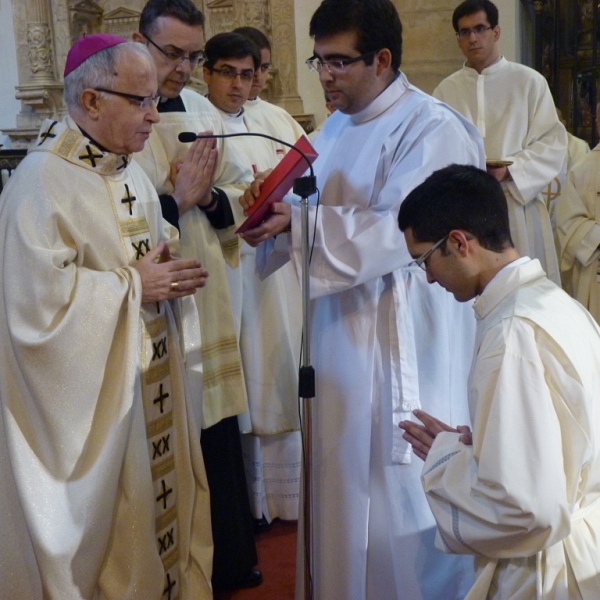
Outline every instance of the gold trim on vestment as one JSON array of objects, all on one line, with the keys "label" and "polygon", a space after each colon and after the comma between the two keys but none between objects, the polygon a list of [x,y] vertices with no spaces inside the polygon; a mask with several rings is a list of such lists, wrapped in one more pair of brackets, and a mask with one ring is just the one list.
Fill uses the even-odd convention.
[{"label": "gold trim on vestment", "polygon": [[148,385],[159,382],[169,375],[170,371],[168,362],[165,362],[158,365],[152,367],[147,370],[143,375],[144,384]]},{"label": "gold trim on vestment", "polygon": [[122,236],[131,237],[138,235],[149,233],[149,226],[147,221],[145,217],[138,217],[125,221],[119,221],[119,229]]}]

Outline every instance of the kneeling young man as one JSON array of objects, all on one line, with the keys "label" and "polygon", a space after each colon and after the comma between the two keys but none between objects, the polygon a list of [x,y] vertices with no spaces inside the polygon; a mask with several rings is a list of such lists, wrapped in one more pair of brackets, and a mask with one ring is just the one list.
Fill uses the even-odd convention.
[{"label": "kneeling young man", "polygon": [[600,580],[600,331],[587,311],[547,278],[538,260],[519,256],[511,241],[506,202],[500,185],[493,177],[474,167],[453,165],[436,172],[411,192],[401,206],[398,220],[410,253],[427,273],[429,283],[437,282],[462,302],[476,298],[477,335],[468,388],[473,435],[464,427],[452,428],[421,411],[414,412],[423,425],[408,421],[399,423],[416,454],[425,460],[422,482],[438,526],[437,547],[449,553],[474,554],[478,577],[467,598],[574,598],[597,599]]}]

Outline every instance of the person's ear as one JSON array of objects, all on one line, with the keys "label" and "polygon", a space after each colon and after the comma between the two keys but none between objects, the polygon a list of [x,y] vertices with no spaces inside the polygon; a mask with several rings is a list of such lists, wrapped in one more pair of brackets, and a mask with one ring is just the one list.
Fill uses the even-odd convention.
[{"label": "person's ear", "polygon": [[132,41],[145,44],[145,36],[139,32],[134,32],[132,35]]},{"label": "person's ear", "polygon": [[496,42],[500,39],[501,31],[500,25],[498,25],[493,29],[494,37],[495,35],[494,39]]},{"label": "person's ear", "polygon": [[376,71],[379,76],[391,67],[392,61],[392,55],[390,50],[386,48],[382,48],[375,56],[376,66],[377,70]]},{"label": "person's ear", "polygon": [[465,257],[471,254],[472,250],[468,243],[471,242],[475,239],[472,235],[462,230],[452,230],[449,235],[449,240],[450,244],[456,251],[461,257]]},{"label": "person's ear", "polygon": [[100,110],[100,97],[98,92],[89,88],[84,90],[81,96],[81,103],[85,111],[90,118],[97,120],[99,116]]}]

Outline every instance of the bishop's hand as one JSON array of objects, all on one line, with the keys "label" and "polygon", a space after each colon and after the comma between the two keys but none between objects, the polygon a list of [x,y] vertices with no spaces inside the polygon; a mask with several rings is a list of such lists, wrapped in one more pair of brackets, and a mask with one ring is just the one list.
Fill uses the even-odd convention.
[{"label": "bishop's hand", "polygon": [[194,294],[198,288],[204,287],[208,273],[197,259],[177,259],[172,257],[166,242],[162,242],[131,266],[139,272],[142,283],[142,302],[147,303],[173,299]]}]

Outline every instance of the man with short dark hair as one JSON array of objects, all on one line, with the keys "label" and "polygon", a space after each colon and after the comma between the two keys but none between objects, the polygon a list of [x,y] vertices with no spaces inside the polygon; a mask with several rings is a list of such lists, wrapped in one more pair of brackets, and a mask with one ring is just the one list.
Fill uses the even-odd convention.
[{"label": "man with short dark hair", "polygon": [[[255,249],[242,241],[240,268],[229,272],[235,317],[239,327],[240,347],[248,397],[249,419],[241,418],[242,441],[251,489],[251,507],[257,528],[264,527],[275,518],[298,519],[301,448],[297,398],[301,324],[300,288],[291,263],[262,281],[257,275],[255,265]],[[264,119],[255,119],[256,111],[246,111],[248,97],[261,63],[259,51],[254,42],[246,36],[233,32],[216,34],[207,42],[204,75],[209,91],[208,98],[220,112],[226,133],[253,133],[277,135],[273,128],[264,128]],[[230,144],[249,168],[259,172],[274,168],[290,148],[261,137],[240,136],[229,139]],[[241,223],[245,218],[238,204],[237,217]],[[296,143],[297,137],[286,135],[291,143]]]},{"label": "man with short dark hair", "polygon": [[[401,72],[402,25],[391,0],[324,0],[311,19],[310,32],[314,39],[314,55],[307,61],[336,109],[315,140],[317,184],[321,191],[321,205],[309,207],[309,233],[314,240],[310,270],[311,298],[311,355],[316,372],[316,396],[313,406],[313,588],[315,598],[354,600],[463,598],[472,581],[472,567],[467,561],[433,551],[434,522],[420,488],[420,469],[395,425],[422,403],[449,417],[467,419],[466,390],[458,374],[468,371],[474,322],[467,309],[428,286],[423,272],[413,265],[395,220],[402,199],[432,171],[448,164],[449,158],[484,167],[483,143],[474,126],[452,110],[410,85]],[[290,259],[299,273],[301,269],[300,207],[283,202],[273,204],[271,218],[243,237],[254,245],[266,241],[258,250],[258,266],[264,274]],[[250,205],[260,186],[260,176],[243,198]]]},{"label": "man with short dark hair", "polygon": [[160,196],[165,217],[180,228],[182,255],[199,257],[212,275],[205,295],[195,294],[199,313],[202,350],[202,387],[192,391],[198,401],[197,409],[202,428],[201,441],[211,493],[211,511],[214,543],[213,584],[214,589],[249,587],[260,584],[263,576],[255,568],[257,557],[248,498],[237,415],[247,412],[247,401],[227,273],[227,264],[235,268],[239,263],[239,248],[230,201],[238,205],[239,184],[252,179],[251,168],[243,166],[227,142],[199,139],[190,145],[177,140],[182,131],[223,133],[223,125],[218,112],[207,99],[186,87],[194,69],[204,63],[204,17],[191,0],[149,0],[142,11],[139,32],[134,33],[134,39],[146,45],[157,67],[161,120],[144,149],[136,158],[155,185]]},{"label": "man with short dark hair", "polygon": [[37,140],[4,189],[0,203],[0,225],[4,249],[0,266],[0,355],[0,513],[0,576],[3,598],[26,600],[91,598],[141,600],[175,597],[185,600],[210,600],[212,549],[209,496],[195,413],[198,399],[189,395],[184,367],[199,369],[198,315],[191,295],[204,285],[207,274],[197,259],[175,259],[177,231],[163,220],[158,198],[152,184],[131,157],[145,145],[152,128],[158,121],[156,69],[145,47],[110,34],[93,34],[77,40],[67,56],[64,81],[68,116],[61,122],[45,120]]},{"label": "man with short dark hair", "polygon": [[[305,132],[297,121],[284,109],[261,99],[260,95],[266,86],[269,78],[269,70],[272,64],[271,59],[271,47],[270,42],[266,35],[254,27],[247,26],[234,29],[234,33],[238,33],[247,37],[255,43],[260,53],[260,66],[255,72],[254,80],[250,90],[248,101],[244,105],[244,109],[248,115],[266,131],[271,135],[289,143],[294,144]],[[287,152],[287,148],[281,145],[282,151]]]},{"label": "man with short dark hair", "polygon": [[520,254],[538,258],[551,280],[560,285],[560,276],[550,218],[542,194],[548,186],[561,172],[567,149],[566,131],[556,115],[553,99],[545,79],[541,74],[523,65],[508,61],[499,54],[498,46],[501,30],[498,24],[498,8],[489,0],[465,0],[455,9],[452,20],[459,46],[466,59],[463,68],[442,81],[433,93],[435,97],[449,104],[476,125],[484,139],[489,172],[501,182],[507,199],[512,238]]},{"label": "man with short dark hair", "polygon": [[438,283],[462,303],[474,299],[477,328],[474,359],[469,378],[469,402],[473,432],[464,427],[453,428],[422,411],[414,412],[423,425],[408,421],[400,424],[415,453],[424,460],[422,483],[438,526],[437,548],[452,553],[474,555],[477,579],[467,599],[500,598],[535,598],[596,599],[600,588],[600,336],[600,330],[586,310],[546,277],[538,260],[520,256],[511,241],[508,210],[502,188],[494,177],[470,166],[453,165],[436,172],[410,193],[401,207],[398,220],[411,256],[426,270],[429,283]]}]

